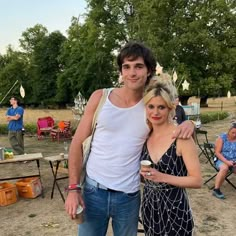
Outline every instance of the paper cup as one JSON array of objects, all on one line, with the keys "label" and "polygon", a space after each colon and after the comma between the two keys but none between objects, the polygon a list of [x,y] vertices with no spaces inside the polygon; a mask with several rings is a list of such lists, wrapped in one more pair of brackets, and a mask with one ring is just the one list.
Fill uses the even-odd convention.
[{"label": "paper cup", "polygon": [[141,170],[144,168],[150,168],[151,166],[151,162],[148,160],[143,160],[139,163],[141,163]]},{"label": "paper cup", "polygon": [[64,153],[60,153],[60,157],[63,158],[64,158]]},{"label": "paper cup", "polygon": [[78,206],[77,210],[76,217],[74,220],[77,224],[82,224],[84,221],[84,214],[82,206]]}]

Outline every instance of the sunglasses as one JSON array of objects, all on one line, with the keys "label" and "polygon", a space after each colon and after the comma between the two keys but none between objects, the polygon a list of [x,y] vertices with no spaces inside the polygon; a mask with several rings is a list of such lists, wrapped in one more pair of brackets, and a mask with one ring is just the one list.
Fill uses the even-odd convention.
[{"label": "sunglasses", "polygon": [[231,128],[236,128],[236,122],[232,122],[234,123],[231,123]]}]

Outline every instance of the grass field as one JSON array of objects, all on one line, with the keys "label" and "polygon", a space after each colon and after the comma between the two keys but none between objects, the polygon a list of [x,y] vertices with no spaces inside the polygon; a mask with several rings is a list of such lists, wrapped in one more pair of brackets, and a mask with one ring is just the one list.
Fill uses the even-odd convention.
[{"label": "grass field", "polygon": [[[54,109],[56,110],[48,109],[27,109],[26,107],[24,114],[24,123],[37,123],[37,119],[41,117],[50,116],[56,121],[65,120],[72,120],[74,119],[73,115],[72,110],[68,109],[59,109],[61,110]],[[0,111],[1,123],[7,123],[6,118],[5,120],[6,109],[8,108],[0,108]]]}]

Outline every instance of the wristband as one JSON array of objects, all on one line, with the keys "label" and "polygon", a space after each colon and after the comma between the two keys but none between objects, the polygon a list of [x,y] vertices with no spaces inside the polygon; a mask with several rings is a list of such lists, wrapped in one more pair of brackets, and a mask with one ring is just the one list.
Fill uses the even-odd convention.
[{"label": "wristband", "polygon": [[82,188],[80,184],[73,184],[69,185],[66,189],[66,191],[76,190],[80,191]]}]

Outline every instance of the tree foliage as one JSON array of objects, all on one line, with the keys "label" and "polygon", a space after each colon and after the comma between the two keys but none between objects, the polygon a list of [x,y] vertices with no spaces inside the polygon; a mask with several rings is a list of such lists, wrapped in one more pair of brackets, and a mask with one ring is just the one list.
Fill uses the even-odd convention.
[{"label": "tree foliage", "polygon": [[[225,96],[229,89],[234,96],[236,84],[236,2],[232,0],[138,0],[87,0],[88,6],[88,12],[80,19],[73,17],[66,37],[57,31],[51,33],[42,25],[38,24],[25,30],[19,40],[22,52],[15,51],[10,47],[5,55],[0,55],[0,90],[1,96],[17,80],[21,81],[26,90],[25,102],[28,104],[43,105],[55,103],[62,105],[73,102],[74,98],[79,90],[87,99],[95,89],[117,85],[118,73],[116,62],[116,53],[124,43],[130,40],[142,41],[153,50],[159,64],[171,73],[176,70],[178,77],[177,83],[180,95],[185,96],[201,95],[205,99],[209,96]],[[190,84],[190,90],[183,90],[181,84],[185,78]]]},{"label": "tree foliage", "polygon": [[190,84],[190,90],[186,91],[182,90],[181,85],[179,92],[183,95],[207,95],[213,96],[220,95],[225,96],[235,78],[235,62],[236,30],[235,26],[236,20],[235,1],[229,1],[219,0],[211,1],[203,0],[199,1],[191,0],[186,1],[184,0],[168,1],[161,0],[157,1],[135,1],[137,5],[135,26],[137,34],[136,38],[140,38],[143,41],[147,42],[154,50],[161,65],[169,71],[176,70],[179,76],[179,81],[186,79]]}]

